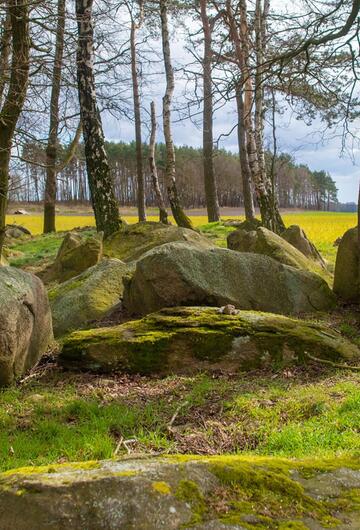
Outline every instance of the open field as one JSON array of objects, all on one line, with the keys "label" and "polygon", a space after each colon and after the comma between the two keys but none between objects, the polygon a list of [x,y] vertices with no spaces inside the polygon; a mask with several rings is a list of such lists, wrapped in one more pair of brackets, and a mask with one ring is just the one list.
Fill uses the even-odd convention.
[{"label": "open field", "polygon": [[[289,213],[287,212],[283,215],[286,225],[297,224],[302,227],[324,256],[333,266],[337,248],[333,244],[336,239],[342,236],[347,229],[356,226],[356,213],[311,212],[303,212]],[[196,211],[194,216],[189,212],[195,226],[199,228],[210,236],[217,240],[219,245],[225,246],[225,241],[226,235],[233,229],[217,223],[207,224],[207,217],[203,215],[198,215],[203,212]],[[66,231],[78,227],[95,226],[94,216],[84,213],[80,215],[59,215],[57,218],[57,229],[60,231]],[[43,220],[40,214],[34,215],[7,215],[7,223],[13,223],[22,225],[29,229],[34,235],[41,234],[42,230]],[[137,217],[134,215],[126,215],[124,218],[126,222],[131,223],[137,222]],[[244,219],[240,216],[228,215],[225,210],[223,219]],[[148,216],[148,221],[158,221],[158,216]],[[49,244],[57,248],[58,240]]]}]

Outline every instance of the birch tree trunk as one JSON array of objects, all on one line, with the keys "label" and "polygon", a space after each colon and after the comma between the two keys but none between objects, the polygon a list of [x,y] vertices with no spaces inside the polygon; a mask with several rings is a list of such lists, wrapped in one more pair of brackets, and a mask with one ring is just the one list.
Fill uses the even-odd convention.
[{"label": "birch tree trunk", "polygon": [[56,232],[55,219],[55,207],[57,186],[56,179],[57,175],[56,170],[56,165],[58,149],[59,108],[59,101],[61,85],[64,44],[65,22],[65,6],[66,0],[58,0],[57,24],[55,54],[53,72],[51,98],[50,107],[50,124],[48,141],[46,149],[46,175],[44,201],[44,225],[43,229],[44,233]]},{"label": "birch tree trunk", "polygon": [[255,37],[256,59],[255,84],[255,138],[257,150],[261,180],[265,185],[269,199],[268,204],[266,208],[269,209],[268,216],[269,220],[267,226],[277,233],[281,233],[286,228],[279,211],[274,182],[267,173],[265,161],[264,142],[264,103],[263,66],[265,59],[267,41],[267,21],[270,5],[270,0],[256,0],[255,15]]},{"label": "birch tree trunk", "polygon": [[160,0],[161,30],[162,28],[162,45],[166,77],[166,90],[163,99],[163,125],[166,148],[166,167],[165,171],[167,192],[173,216],[178,226],[186,228],[193,229],[192,223],[190,219],[185,213],[180,203],[176,182],[175,153],[171,129],[171,106],[174,89],[174,75],[171,60],[168,25],[167,0]]},{"label": "birch tree trunk", "polygon": [[146,221],[145,189],[144,182],[143,161],[142,148],[141,117],[140,100],[137,63],[136,42],[136,32],[141,26],[143,15],[143,8],[142,1],[140,0],[139,4],[140,10],[139,21],[137,24],[130,12],[131,18],[130,45],[131,53],[131,66],[132,76],[133,98],[134,109],[135,129],[136,151],[137,184],[137,193],[138,213],[139,221]]},{"label": "birch tree trunk", "polygon": [[161,223],[168,224],[168,216],[164,201],[160,187],[158,177],[156,162],[156,132],[157,128],[155,104],[153,100],[151,103],[151,132],[149,146],[149,163],[152,181],[156,198],[158,204],[159,212],[159,218]]},{"label": "birch tree trunk", "polygon": [[29,73],[29,55],[30,45],[28,15],[28,4],[27,0],[9,0],[7,4],[11,26],[11,41],[12,53],[10,78],[8,91],[2,108],[0,114],[0,121],[1,125],[0,130],[0,257],[2,251],[5,235],[6,215],[9,179],[9,168],[13,138],[17,122],[23,107],[26,95]]},{"label": "birch tree trunk", "polygon": [[246,145],[246,133],[244,117],[244,109],[242,89],[241,83],[236,88],[236,98],[238,118],[238,142],[243,190],[243,194],[245,213],[245,218],[250,221],[255,219],[255,212],[252,189],[252,181]]},{"label": "birch tree trunk", "polygon": [[200,0],[200,9],[204,39],[203,72],[203,96],[204,100],[203,105],[203,160],[204,180],[207,210],[209,222],[216,222],[220,220],[220,214],[217,187],[215,176],[213,160],[213,95],[212,72],[212,26],[207,13],[207,0]]},{"label": "birch tree trunk", "polygon": [[77,73],[81,120],[83,129],[86,164],[91,197],[96,223],[97,231],[103,231],[105,236],[109,236],[120,228],[121,220],[113,188],[110,168],[106,152],[100,113],[97,106],[93,62],[94,51],[92,14],[93,0],[76,0],[76,12],[78,28]]}]

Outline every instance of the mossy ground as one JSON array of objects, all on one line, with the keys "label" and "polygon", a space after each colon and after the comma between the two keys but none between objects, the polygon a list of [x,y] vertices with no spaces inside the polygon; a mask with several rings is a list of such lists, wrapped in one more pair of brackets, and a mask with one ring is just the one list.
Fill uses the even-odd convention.
[{"label": "mossy ground", "polygon": [[309,367],[268,373],[258,371],[234,377],[217,375],[212,377],[202,374],[192,377],[170,377],[163,379],[132,377],[79,375],[60,371],[54,364],[38,367],[38,375],[13,388],[0,391],[0,470],[7,470],[15,467],[110,458],[115,454],[140,453],[250,454],[294,457],[348,455],[360,455],[360,374]]}]

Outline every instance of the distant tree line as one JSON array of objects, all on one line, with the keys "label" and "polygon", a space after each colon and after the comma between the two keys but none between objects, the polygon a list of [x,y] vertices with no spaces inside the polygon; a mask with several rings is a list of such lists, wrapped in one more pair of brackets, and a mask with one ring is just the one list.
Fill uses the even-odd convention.
[{"label": "distant tree line", "polygon": [[[312,171],[305,165],[296,163],[290,154],[280,154],[274,162],[277,186],[277,198],[281,208],[298,208],[322,210],[333,210],[337,202],[337,189],[334,181],[326,171]],[[40,144],[27,143],[22,152],[22,162],[12,171],[10,187],[10,200],[15,201],[42,202],[46,180],[46,152]],[[136,206],[137,199],[136,143],[106,142],[106,149],[110,165],[116,199],[121,206]],[[204,185],[202,149],[185,146],[175,147],[177,166],[177,178],[182,204],[187,208],[200,208],[206,206],[206,197]],[[218,187],[219,204],[224,207],[237,207],[244,206],[244,200],[239,157],[233,153],[222,149],[214,152],[214,169]],[[66,165],[58,175],[57,200],[63,202],[89,202],[90,198],[83,145],[81,144],[71,162]],[[147,206],[157,206],[157,200],[152,183],[148,162],[149,148],[147,144],[143,144],[142,151],[145,182],[145,196]],[[166,198],[164,179],[166,161],[166,146],[158,143],[156,159],[161,190]],[[69,147],[59,146],[60,159],[66,156]],[[266,152],[266,162],[270,169],[273,162],[271,154]]]}]

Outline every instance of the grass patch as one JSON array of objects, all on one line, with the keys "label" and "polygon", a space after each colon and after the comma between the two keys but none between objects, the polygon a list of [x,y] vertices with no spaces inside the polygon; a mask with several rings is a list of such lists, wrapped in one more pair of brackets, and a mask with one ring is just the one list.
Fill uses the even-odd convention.
[{"label": "grass patch", "polygon": [[64,373],[54,369],[25,385],[0,391],[0,470],[25,466],[111,458],[118,446],[118,453],[177,453],[212,454],[221,452],[230,454],[247,453],[288,457],[351,455],[360,453],[360,375],[329,372],[313,373],[300,369],[267,376],[263,373],[247,374],[245,378],[212,377],[202,374],[192,378],[169,377],[160,381],[147,378],[104,377]]},{"label": "grass patch", "polygon": [[[10,255],[8,259],[10,265],[21,268],[22,267],[35,266],[40,267],[49,262],[54,260],[65,235],[64,231],[51,234],[35,236],[29,239],[19,240],[20,241],[15,240],[8,248],[10,252]],[[85,237],[94,234],[93,230],[84,230],[81,232]]]}]

